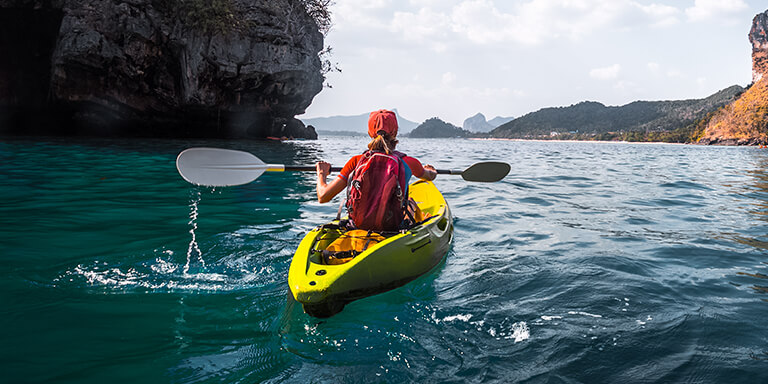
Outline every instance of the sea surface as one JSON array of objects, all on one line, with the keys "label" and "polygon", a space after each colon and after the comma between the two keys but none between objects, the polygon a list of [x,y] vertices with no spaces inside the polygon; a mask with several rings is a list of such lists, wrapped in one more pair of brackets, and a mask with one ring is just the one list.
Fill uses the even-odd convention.
[{"label": "sea surface", "polygon": [[288,296],[287,276],[292,254],[305,232],[334,217],[340,199],[321,205],[316,200],[313,173],[269,173],[244,186],[212,189],[187,184],[175,170],[175,156],[186,147],[203,146],[247,150],[269,163],[308,165],[322,159],[339,166],[366,147],[362,137],[287,142],[36,139],[0,139],[0,381],[10,383],[444,383],[669,383],[764,383],[768,381],[768,149],[647,144],[402,139],[399,149],[441,169],[463,169],[478,161],[509,161],[513,171],[499,183],[469,183],[456,176],[440,175],[436,181],[455,214],[455,239],[444,263],[427,275],[399,289],[351,303],[339,315],[321,320],[307,316]]}]

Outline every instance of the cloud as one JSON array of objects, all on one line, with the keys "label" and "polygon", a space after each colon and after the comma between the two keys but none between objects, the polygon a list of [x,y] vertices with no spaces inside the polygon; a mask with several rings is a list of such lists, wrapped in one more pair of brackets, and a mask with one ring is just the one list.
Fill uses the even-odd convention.
[{"label": "cloud", "polygon": [[417,13],[401,12],[395,12],[393,18],[390,29],[395,32],[401,32],[408,40],[425,43],[436,43],[442,40],[448,39],[448,32],[451,30],[450,21],[444,14],[435,12],[428,8],[422,8]]},{"label": "cloud", "polygon": [[613,65],[608,67],[598,68],[592,69],[589,74],[591,78],[602,80],[611,80],[617,78],[622,67],[618,64]]},{"label": "cloud", "polygon": [[695,22],[726,18],[742,11],[748,8],[748,5],[742,0],[696,0],[694,6],[686,9],[685,12],[689,20]]},{"label": "cloud", "polygon": [[451,6],[439,6],[432,0],[411,0],[411,4],[420,8],[416,11],[395,13],[391,29],[406,38],[425,40],[438,37],[447,41],[459,37],[476,44],[515,43],[527,45],[537,45],[556,39],[578,40],[602,30],[635,28],[644,26],[661,27],[676,24],[681,11],[674,7],[656,3],[645,5],[633,0],[533,0],[511,3],[488,0],[468,0],[456,2]]},{"label": "cloud", "polygon": [[353,2],[342,1],[335,5],[332,10],[333,14],[333,30],[343,30],[349,27],[364,27],[381,28],[387,25],[387,20],[392,14],[385,11],[391,4],[391,0],[357,0]]},{"label": "cloud", "polygon": [[447,85],[451,85],[455,82],[456,78],[455,74],[451,72],[447,72],[443,74],[442,79],[442,84]]}]

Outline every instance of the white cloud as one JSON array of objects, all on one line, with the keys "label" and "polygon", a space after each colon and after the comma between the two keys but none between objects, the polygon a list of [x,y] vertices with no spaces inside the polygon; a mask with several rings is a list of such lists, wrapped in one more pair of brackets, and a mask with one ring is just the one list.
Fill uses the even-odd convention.
[{"label": "white cloud", "polygon": [[653,4],[646,6],[636,4],[651,21],[651,26],[658,27],[663,27],[675,25],[680,22],[678,16],[681,12],[678,8],[661,4]]},{"label": "white cloud", "polygon": [[690,21],[704,21],[718,18],[722,18],[742,11],[748,8],[748,5],[742,0],[696,0],[694,6],[686,9],[685,12]]},{"label": "white cloud", "polygon": [[332,8],[333,20],[333,30],[343,30],[349,27],[354,27],[381,28],[387,25],[389,19],[392,14],[385,9],[391,5],[391,0],[357,0],[354,2],[341,1]]},{"label": "white cloud", "polygon": [[618,64],[613,65],[608,67],[597,68],[593,69],[589,72],[590,77],[601,80],[609,80],[617,78],[622,67]]},{"label": "white cloud", "polygon": [[417,13],[401,12],[395,12],[390,29],[395,32],[401,32],[407,40],[424,43],[431,43],[436,44],[439,40],[444,40],[448,38],[447,34],[450,29],[450,21],[444,14],[435,12],[428,8],[422,8]]},{"label": "white cloud", "polygon": [[656,73],[660,70],[660,66],[658,63],[654,62],[650,62],[646,65],[650,72]]},{"label": "white cloud", "polygon": [[447,72],[443,74],[442,79],[442,84],[447,85],[451,85],[455,82],[456,78],[455,74],[451,72]]},{"label": "white cloud", "polygon": [[683,75],[681,71],[674,69],[673,69],[666,72],[667,77],[672,78],[679,78]]},{"label": "white cloud", "polygon": [[628,29],[645,26],[658,27],[676,24],[681,11],[674,7],[656,3],[645,5],[633,0],[530,0],[511,4],[488,0],[463,0],[452,6],[438,6],[437,2],[428,0],[411,0],[411,4],[419,7],[417,11],[396,12],[390,30],[401,33],[408,40],[426,41],[437,38],[448,41],[456,40],[451,33],[477,44],[512,43],[535,45],[555,39],[577,40],[602,30],[615,29]]}]

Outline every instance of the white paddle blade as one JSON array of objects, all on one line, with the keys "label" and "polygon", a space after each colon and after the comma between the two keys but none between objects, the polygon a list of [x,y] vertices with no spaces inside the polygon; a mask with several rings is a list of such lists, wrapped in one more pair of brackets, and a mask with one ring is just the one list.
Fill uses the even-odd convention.
[{"label": "white paddle blade", "polygon": [[176,166],[181,176],[187,181],[193,184],[207,186],[230,186],[246,184],[254,180],[264,173],[269,166],[253,155],[247,152],[233,150],[201,147],[186,149],[177,156]]}]

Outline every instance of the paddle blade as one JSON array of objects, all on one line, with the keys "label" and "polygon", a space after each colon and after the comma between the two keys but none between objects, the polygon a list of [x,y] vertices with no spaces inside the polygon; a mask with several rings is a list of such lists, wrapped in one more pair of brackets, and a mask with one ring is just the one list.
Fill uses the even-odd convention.
[{"label": "paddle blade", "polygon": [[480,162],[482,163],[477,163],[469,167],[469,168],[462,172],[462,178],[467,181],[478,182],[495,182],[504,178],[510,172],[511,167],[508,163],[498,162]]},{"label": "paddle blade", "polygon": [[230,186],[246,184],[254,180],[264,173],[268,166],[255,156],[247,152],[214,148],[191,148],[181,152],[177,157],[176,166],[181,176],[187,181],[193,184],[208,186]]}]

